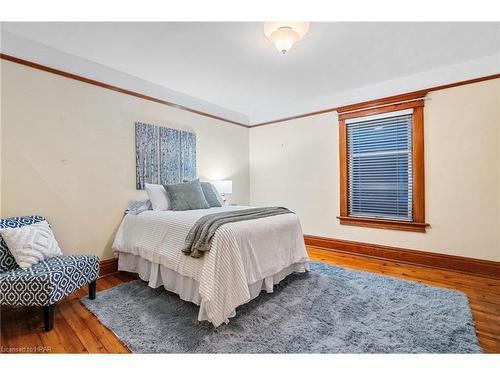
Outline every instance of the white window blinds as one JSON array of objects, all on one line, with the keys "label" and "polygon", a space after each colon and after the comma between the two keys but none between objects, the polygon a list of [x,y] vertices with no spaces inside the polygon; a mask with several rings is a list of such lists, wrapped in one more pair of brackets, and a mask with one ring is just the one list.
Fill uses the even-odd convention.
[{"label": "white window blinds", "polygon": [[383,114],[387,117],[376,117],[361,119],[353,119],[347,124],[348,176],[349,216],[412,221],[412,133],[412,112],[407,111],[389,114]]}]

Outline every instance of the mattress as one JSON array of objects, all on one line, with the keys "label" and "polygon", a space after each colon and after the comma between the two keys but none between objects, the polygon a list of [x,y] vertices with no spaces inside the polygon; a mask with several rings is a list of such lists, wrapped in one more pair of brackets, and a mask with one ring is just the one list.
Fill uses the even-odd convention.
[{"label": "mattress", "polygon": [[[278,282],[290,272],[304,272],[308,270],[308,258],[304,243],[300,222],[296,214],[287,214],[258,219],[226,224],[219,228],[215,234],[210,251],[201,258],[194,258],[184,255],[181,251],[187,234],[195,222],[203,216],[212,213],[250,208],[245,206],[226,206],[200,210],[178,211],[146,211],[136,215],[126,215],[119,228],[112,247],[123,260],[118,261],[121,270],[136,272],[139,263],[144,267],[149,267],[148,279],[153,287],[159,286],[157,281],[150,281],[151,274],[165,269],[175,272],[170,274],[170,280],[176,279],[176,287],[168,282],[160,283],[169,290],[176,292],[184,299],[200,305],[199,319],[209,321],[215,326],[228,322],[230,317],[234,316],[236,307],[247,302],[255,296],[256,285],[263,285]],[[185,284],[190,284],[186,287],[187,293],[180,293]],[[147,272],[143,271],[143,278]]]}]

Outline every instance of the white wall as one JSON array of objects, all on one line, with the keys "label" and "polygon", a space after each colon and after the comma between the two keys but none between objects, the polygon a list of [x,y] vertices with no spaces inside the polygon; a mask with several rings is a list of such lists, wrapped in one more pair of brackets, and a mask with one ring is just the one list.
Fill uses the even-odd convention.
[{"label": "white wall", "polygon": [[111,244],[125,208],[131,199],[145,196],[144,192],[135,190],[135,161],[134,122],[139,121],[194,131],[197,135],[198,173],[201,179],[233,179],[233,193],[230,199],[234,203],[249,204],[248,129],[62,77],[7,61],[1,63],[1,109],[1,216],[32,214],[43,214],[49,219],[63,251],[68,254],[82,253],[99,255],[103,260],[112,257]]},{"label": "white wall", "polygon": [[429,93],[424,109],[426,188],[426,221],[431,225],[426,234],[340,225],[336,218],[339,214],[338,120],[335,113],[319,115],[250,129],[250,200],[252,205],[284,205],[297,212],[301,219],[304,233],[314,235],[485,259],[500,261],[500,79]]},{"label": "white wall", "polygon": [[[0,51],[5,54],[13,56],[57,69],[120,87],[191,108],[245,124],[249,121],[248,116],[229,109],[148,81],[84,58],[80,57],[32,40],[24,38],[6,31],[4,22],[0,27]],[[470,69],[471,74],[481,74],[474,69]]]},{"label": "white wall", "polygon": [[200,177],[208,179],[231,178],[234,182],[233,202],[254,205],[285,205],[298,213],[308,234],[500,261],[500,79],[430,93],[425,108],[426,201],[427,221],[432,225],[426,234],[367,228],[340,226],[336,217],[339,213],[338,153],[338,122],[334,113],[315,116],[252,129],[247,129],[19,65],[8,61],[1,61],[1,151],[0,212],[2,216],[38,213],[48,216],[65,252],[97,254],[104,259],[112,257],[111,243],[128,201],[145,194],[135,190],[134,120],[195,131],[198,137],[198,169]]},{"label": "white wall", "polygon": [[[0,105],[0,216],[1,218],[2,208],[2,185],[1,181],[2,171],[2,161],[1,163],[2,157],[2,128],[1,124],[2,112],[2,106]],[[2,74],[0,74],[0,104],[1,104],[2,100]],[[0,59],[0,73],[2,68],[3,61],[4,60]],[[1,30],[1,24],[0,26],[0,32]]]},{"label": "white wall", "polygon": [[249,120],[250,124],[256,124],[276,119],[287,118],[307,113],[316,112],[329,108],[333,108],[355,103],[387,97],[407,92],[411,92],[481,77],[497,74],[500,66],[500,53],[451,65],[444,66],[410,75],[367,85],[354,89],[340,92],[333,94],[313,97],[306,101],[296,102],[292,104],[288,103],[277,108],[270,106],[265,108],[256,116],[251,116]]}]

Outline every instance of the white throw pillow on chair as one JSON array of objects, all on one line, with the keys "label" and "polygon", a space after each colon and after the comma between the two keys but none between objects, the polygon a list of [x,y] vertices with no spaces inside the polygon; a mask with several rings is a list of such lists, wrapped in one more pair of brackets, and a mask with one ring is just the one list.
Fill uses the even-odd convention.
[{"label": "white throw pillow on chair", "polygon": [[8,228],[0,229],[0,234],[6,243],[9,250],[19,266],[23,269],[29,268],[33,265],[50,258],[63,255],[59,246],[47,221],[41,221],[36,223],[16,228]]},{"label": "white throw pillow on chair", "polygon": [[167,193],[163,185],[155,184],[151,184],[145,183],[145,189],[151,202],[153,210],[158,211],[162,211],[169,210],[171,207],[169,198]]}]

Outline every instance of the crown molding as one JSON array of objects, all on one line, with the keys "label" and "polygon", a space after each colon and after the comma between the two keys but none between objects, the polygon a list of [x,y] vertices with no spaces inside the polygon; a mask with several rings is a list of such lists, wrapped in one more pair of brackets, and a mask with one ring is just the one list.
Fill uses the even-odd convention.
[{"label": "crown molding", "polygon": [[343,113],[365,109],[374,108],[396,102],[402,102],[414,100],[422,98],[430,92],[442,90],[451,88],[500,78],[500,73],[480,77],[446,84],[427,88],[426,89],[394,95],[372,100],[335,107],[329,108],[323,110],[312,112],[302,114],[256,124],[250,125],[250,128],[254,128],[307,117],[334,112]]},{"label": "crown molding", "polygon": [[5,54],[0,53],[0,58],[9,61],[43,71],[50,73],[96,86],[121,93],[157,103],[172,107],[207,117],[243,127],[248,128],[248,125],[235,121],[198,110],[161,99],[146,95],[102,82],[78,75],[60,70],[40,64]]},{"label": "crown molding", "polygon": [[282,118],[254,124],[250,124],[210,113],[187,106],[135,91],[127,89],[101,81],[79,75],[51,67],[4,53],[0,53],[0,58],[9,61],[36,69],[107,89],[175,108],[242,127],[251,129],[263,126],[270,125],[302,118],[334,112],[341,113],[370,108],[379,106],[395,102],[401,102],[417,98],[424,97],[427,93],[451,88],[480,82],[500,78],[500,73],[493,74],[474,78],[430,87],[418,90],[371,100],[353,103],[344,105]]},{"label": "crown molding", "polygon": [[176,91],[164,86],[146,80],[84,58],[80,56],[60,50],[6,31],[1,29],[1,36],[0,53],[11,58],[15,62],[51,73],[102,87],[111,90],[120,92],[169,106],[243,127],[247,127],[249,122],[248,116],[244,114],[208,101]]}]

